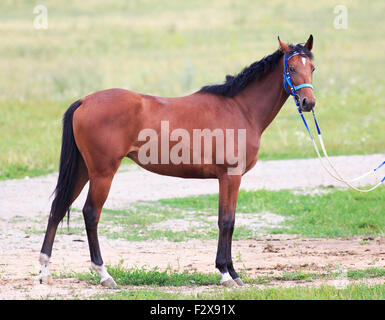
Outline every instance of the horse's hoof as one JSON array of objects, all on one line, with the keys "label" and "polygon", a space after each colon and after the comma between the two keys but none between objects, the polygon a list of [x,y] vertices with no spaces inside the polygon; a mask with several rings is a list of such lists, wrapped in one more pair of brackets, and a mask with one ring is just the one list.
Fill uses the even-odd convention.
[{"label": "horse's hoof", "polygon": [[117,285],[116,282],[112,279],[114,278],[109,278],[101,282],[101,285],[105,287],[115,287]]},{"label": "horse's hoof", "polygon": [[239,286],[244,286],[245,285],[243,281],[238,277],[239,278],[234,279],[235,283]]},{"label": "horse's hoof", "polygon": [[53,280],[51,275],[49,275],[45,276],[39,277],[39,280],[40,284],[46,284],[51,285],[53,284]]},{"label": "horse's hoof", "polygon": [[228,288],[232,288],[237,286],[236,282],[232,279],[231,279],[221,282],[221,285],[226,287]]}]

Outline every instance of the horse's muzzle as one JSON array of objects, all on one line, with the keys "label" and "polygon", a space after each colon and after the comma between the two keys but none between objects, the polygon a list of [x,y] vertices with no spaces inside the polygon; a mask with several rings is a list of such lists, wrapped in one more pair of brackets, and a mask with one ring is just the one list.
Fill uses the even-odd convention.
[{"label": "horse's muzzle", "polygon": [[315,99],[311,100],[305,97],[306,98],[300,99],[300,106],[301,110],[305,112],[309,112],[312,111],[315,106]]}]

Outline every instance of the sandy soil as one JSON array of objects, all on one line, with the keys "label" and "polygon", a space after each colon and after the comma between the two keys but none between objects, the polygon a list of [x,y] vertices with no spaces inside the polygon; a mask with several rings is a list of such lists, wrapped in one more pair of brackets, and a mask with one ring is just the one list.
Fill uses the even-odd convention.
[{"label": "sandy soil", "polygon": [[[367,244],[362,244],[362,238],[346,239],[308,239],[285,235],[280,235],[246,240],[234,241],[233,246],[234,263],[238,270],[245,270],[249,276],[254,277],[266,275],[271,276],[293,271],[312,272],[339,272],[342,267],[348,270],[376,267],[385,267],[385,238],[377,238],[366,240]],[[39,270],[37,259],[39,253],[41,236],[32,235],[21,242],[18,249],[3,250],[1,268],[0,299],[37,299],[44,298],[67,299],[86,298],[99,293],[110,293],[116,290],[87,284],[76,279],[54,279],[53,285],[42,285],[38,283],[37,277]],[[205,241],[195,240],[179,243],[163,241],[130,242],[119,240],[113,240],[100,237],[104,260],[111,265],[122,263],[127,267],[137,266],[151,269],[158,266],[161,271],[170,268],[178,273],[184,270],[204,272],[215,272],[214,263],[217,242],[213,240]],[[59,235],[55,243],[54,255],[51,260],[51,270],[56,273],[74,271],[84,272],[89,270],[90,264],[87,243],[85,237],[70,235]],[[324,284],[338,285],[337,280],[316,280],[311,282],[285,281],[277,281],[258,287],[275,286],[290,286],[299,285],[316,286]],[[161,290],[188,294],[211,290],[219,286],[163,288]],[[371,283],[385,283],[384,278],[365,280]],[[345,279],[343,285],[351,283]],[[130,290],[138,289],[130,286]]]},{"label": "sandy soil", "polygon": [[[30,179],[0,181],[0,299],[57,298],[86,298],[98,293],[114,292],[114,290],[86,284],[75,279],[55,279],[53,285],[40,285],[37,280],[39,270],[38,257],[43,235],[32,233],[30,229],[33,221],[40,220],[47,216],[50,203],[49,197],[55,185],[57,174]],[[244,269],[251,276],[279,274],[284,271],[332,271],[342,265],[348,269],[359,269],[385,266],[385,238],[368,239],[363,245],[361,238],[347,239],[305,239],[292,236],[279,235],[233,242],[233,255],[235,266],[240,270]],[[193,240],[181,243],[172,243],[164,241],[129,242],[121,240],[112,240],[101,237],[100,241],[104,260],[108,264],[112,265],[121,262],[128,267],[134,266],[165,269],[170,267],[177,271],[215,272],[214,263],[217,241],[207,241]],[[106,206],[108,208],[124,208],[133,201],[185,196],[197,194],[217,192],[217,180],[187,180],[156,175],[142,170],[124,168],[116,176]],[[313,192],[315,187],[332,185],[339,186],[322,170],[317,159],[259,162],[255,168],[244,177],[241,188],[249,190],[263,188],[267,189],[302,188],[299,192]],[[52,272],[89,271],[90,263],[86,236],[71,235],[57,235],[51,265]],[[376,166],[383,161],[384,155],[333,157],[335,164],[348,177],[356,176]],[[165,290],[192,293],[216,287],[163,288]],[[85,199],[85,189],[73,207],[81,209]],[[268,285],[297,285],[297,282],[278,282]],[[375,176],[364,180],[362,184],[375,184]],[[305,282],[301,285],[319,285],[322,281]],[[370,283],[377,282],[384,283],[384,279],[372,279]]]}]

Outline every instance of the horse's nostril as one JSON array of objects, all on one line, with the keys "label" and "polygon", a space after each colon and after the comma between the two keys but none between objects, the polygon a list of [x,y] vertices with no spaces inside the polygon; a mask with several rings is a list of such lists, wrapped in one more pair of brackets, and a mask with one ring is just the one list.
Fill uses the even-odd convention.
[{"label": "horse's nostril", "polygon": [[315,107],[315,100],[314,100],[311,105],[312,109]]},{"label": "horse's nostril", "polygon": [[303,98],[302,103],[303,106],[306,106],[307,102],[307,98]]}]

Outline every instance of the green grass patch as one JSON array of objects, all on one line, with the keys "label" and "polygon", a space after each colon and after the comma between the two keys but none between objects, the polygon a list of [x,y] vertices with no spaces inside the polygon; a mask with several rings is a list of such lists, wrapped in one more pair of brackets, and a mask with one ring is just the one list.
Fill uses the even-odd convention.
[{"label": "green grass patch", "polygon": [[[107,265],[107,270],[119,286],[150,286],[154,287],[171,286],[191,286],[214,285],[219,285],[220,281],[220,273],[213,273],[189,272],[185,270],[181,272],[176,272],[170,269],[160,270],[157,267],[149,270],[144,267],[140,268],[136,267],[127,268],[119,264],[114,266]],[[239,274],[245,284],[268,284],[273,282],[277,282],[297,281],[301,282],[305,281],[338,279],[343,277],[347,280],[356,280],[385,277],[385,268],[368,268],[360,270],[348,270],[343,275],[340,271],[332,272],[315,272],[309,273],[304,271],[290,272],[284,272],[280,275],[269,276],[268,275],[253,277],[249,275],[242,269]],[[85,281],[91,284],[97,284],[101,281],[99,275],[90,270],[89,272],[77,273],[72,272],[66,273],[62,273],[58,275],[54,274],[55,278],[76,278],[82,281]]]},{"label": "green grass patch", "polygon": [[[181,96],[194,92],[204,85],[223,82],[225,75],[239,73],[242,68],[277,50],[277,34],[285,41],[296,43],[305,41],[311,32],[314,36],[315,71],[314,82],[318,117],[330,155],[384,153],[382,128],[385,117],[385,80],[383,76],[384,62],[380,48],[385,47],[384,1],[376,0],[363,4],[357,0],[349,2],[349,29],[339,31],[333,27],[335,0],[322,1],[315,6],[308,6],[308,1],[300,0],[290,4],[283,0],[274,0],[262,6],[251,0],[241,1],[186,1],[172,0],[162,3],[157,1],[121,0],[110,2],[95,0],[56,2],[46,1],[48,12],[48,30],[38,30],[33,27],[33,20],[37,17],[33,13],[34,3],[24,1],[3,1],[0,5],[0,27],[3,32],[0,54],[0,179],[17,178],[39,175],[57,170],[60,150],[61,118],[68,106],[79,98],[99,90],[115,87],[161,96]],[[315,156],[292,101],[289,101],[262,137],[259,159],[265,160]]]},{"label": "green grass patch", "polygon": [[[331,192],[312,195],[299,194],[289,190],[273,191],[260,190],[256,191],[240,191],[237,206],[237,214],[243,213],[244,217],[251,216],[256,213],[270,212],[287,218],[277,225],[263,227],[255,230],[252,225],[237,226],[237,217],[233,239],[240,239],[252,238],[264,234],[298,234],[305,237],[327,237],[380,236],[384,235],[385,224],[383,204],[385,200],[385,194],[380,189],[364,195],[351,190],[324,189]],[[109,237],[138,241],[153,239],[166,239],[170,241],[185,241],[189,239],[217,239],[218,231],[216,219],[218,203],[218,194],[169,199],[143,203],[138,203],[131,208],[122,211],[106,210],[102,217],[100,227],[101,233]],[[176,220],[193,225],[184,231],[171,231],[164,226],[156,230],[151,229],[154,223],[168,222],[172,225]]]},{"label": "green grass patch", "polygon": [[283,272],[281,276],[268,277],[266,278],[270,280],[291,281],[300,281],[305,280],[305,281],[309,280],[310,281],[316,279],[334,279],[344,277],[349,280],[354,280],[374,278],[385,277],[385,268],[367,268],[360,270],[347,270],[346,273],[343,273],[343,270],[332,272],[311,273],[301,272],[302,271],[294,272]]},{"label": "green grass patch", "polygon": [[[139,241],[164,239],[177,242],[185,241],[191,239],[210,239],[216,236],[216,229],[212,226],[206,225],[204,217],[206,216],[200,213],[194,214],[177,208],[166,206],[161,206],[159,202],[150,202],[146,203],[138,202],[126,210],[105,210],[100,225],[100,233],[112,238],[122,238],[131,241]],[[175,231],[166,227],[161,227],[152,229],[153,224],[170,221],[172,226],[174,219],[185,222],[187,230]],[[202,222],[201,228],[195,228],[192,224],[196,222]]]},{"label": "green grass patch", "polygon": [[376,278],[385,277],[385,268],[366,268],[368,269],[356,270],[348,270],[343,274],[343,270],[332,272],[313,272],[309,273],[304,271],[282,272],[282,275],[270,276],[259,276],[255,278],[252,278],[248,276],[245,276],[244,282],[252,284],[265,284],[270,283],[273,281],[297,281],[301,282],[306,281],[310,282],[314,280],[320,279],[324,280],[339,279],[343,278],[347,280],[355,280]]},{"label": "green grass patch", "polygon": [[163,300],[161,299],[178,300],[186,299],[193,300],[284,300],[385,300],[385,287],[382,285],[375,285],[371,286],[363,284],[353,284],[344,289],[338,289],[332,286],[323,285],[319,288],[298,287],[300,286],[289,288],[272,288],[266,289],[252,288],[228,290],[218,289],[213,291],[196,294],[196,296],[179,293],[172,293],[147,290],[122,290],[117,293],[109,294],[98,294],[93,296],[92,299],[122,300]]},{"label": "green grass patch", "polygon": [[347,273],[347,277],[354,280],[366,278],[370,278],[385,277],[385,268],[367,268],[369,269],[359,270],[349,270]]},{"label": "green grass patch", "polygon": [[[180,286],[203,285],[210,285],[219,284],[220,278],[220,274],[216,273],[200,273],[196,272],[190,273],[188,271],[178,272],[167,270],[162,271],[157,268],[149,270],[142,268],[126,268],[121,265],[114,266],[106,266],[109,273],[114,279],[119,286]],[[91,272],[79,273],[63,273],[55,277],[70,278],[78,278],[79,280],[88,282],[91,284],[98,284],[100,281],[100,276],[92,271]]]},{"label": "green grass patch", "polygon": [[[237,204],[237,213],[270,212],[291,218],[284,221],[281,228],[271,229],[276,233],[292,233],[312,237],[347,237],[365,235],[384,235],[385,224],[383,204],[385,200],[385,194],[379,189],[369,194],[361,194],[351,190],[342,190],[336,189],[326,193],[311,195],[294,194],[292,190],[270,191],[263,190],[253,191],[240,191]],[[208,212],[214,212],[218,204],[218,195],[203,195],[199,196],[175,199],[168,199],[160,200],[161,205],[179,208],[184,211],[190,208],[203,208]]]},{"label": "green grass patch", "polygon": [[[160,300],[164,299],[173,300],[186,299],[219,300],[223,299],[260,300],[337,300],[341,299],[358,300],[376,300],[385,298],[385,287],[381,285],[349,284],[341,290],[329,285],[323,285],[319,288],[303,287],[298,286],[287,288],[269,288],[251,287],[228,290],[216,288],[211,289],[193,296],[175,292],[171,293],[159,288],[164,287],[175,287],[176,292],[180,286],[185,286],[219,285],[220,275],[216,273],[207,274],[197,272],[191,273],[185,272],[176,272],[168,270],[162,271],[157,269],[147,270],[143,268],[125,268],[121,265],[107,267],[108,271],[118,284],[118,292],[94,295],[91,299],[130,300]],[[340,278],[340,272],[328,273],[316,273],[293,272],[284,273],[280,276],[267,276],[252,278],[243,273],[242,278],[246,284],[261,284],[268,285],[272,283],[292,281],[312,281],[318,279],[327,280]],[[346,274],[346,280],[354,280],[385,277],[385,268],[369,268],[362,270],[349,270]],[[91,271],[84,273],[62,273],[59,277],[76,278],[94,285],[99,283],[100,277]],[[128,289],[124,286],[148,286],[152,289],[139,289],[132,288]]]},{"label": "green grass patch", "polygon": [[290,288],[272,288],[266,289],[250,288],[234,290],[217,290],[216,292],[204,293],[198,294],[197,299],[210,300],[210,299],[219,300],[385,300],[385,286],[380,284],[371,286],[363,284],[353,284],[344,289],[338,289],[332,286],[323,285],[319,288],[303,287],[298,286]]},{"label": "green grass patch", "polygon": [[[364,195],[351,190],[332,189],[328,188],[322,190],[330,192],[310,195],[300,194],[291,190],[271,191],[262,190],[252,191],[240,191],[237,206],[236,221],[233,239],[248,239],[270,234],[297,234],[304,237],[324,237],[331,238],[360,236],[365,237],[383,236],[385,232],[385,224],[383,204],[385,200],[385,193],[380,189]],[[104,209],[99,225],[99,234],[112,238],[133,241],[158,240],[165,240],[179,242],[195,239],[205,240],[218,238],[217,216],[218,204],[218,194],[180,198],[166,199],[155,201],[133,203],[127,210],[114,210]],[[85,235],[83,218],[80,212],[75,211],[71,214],[70,227],[68,231],[65,219],[58,233]],[[40,223],[36,222],[28,231],[34,233],[45,233],[45,220]],[[269,222],[266,213],[284,217],[280,222]],[[237,224],[237,218],[241,217],[250,223]],[[365,245],[369,241],[363,240],[360,244]],[[259,226],[260,221],[267,222]]]}]

